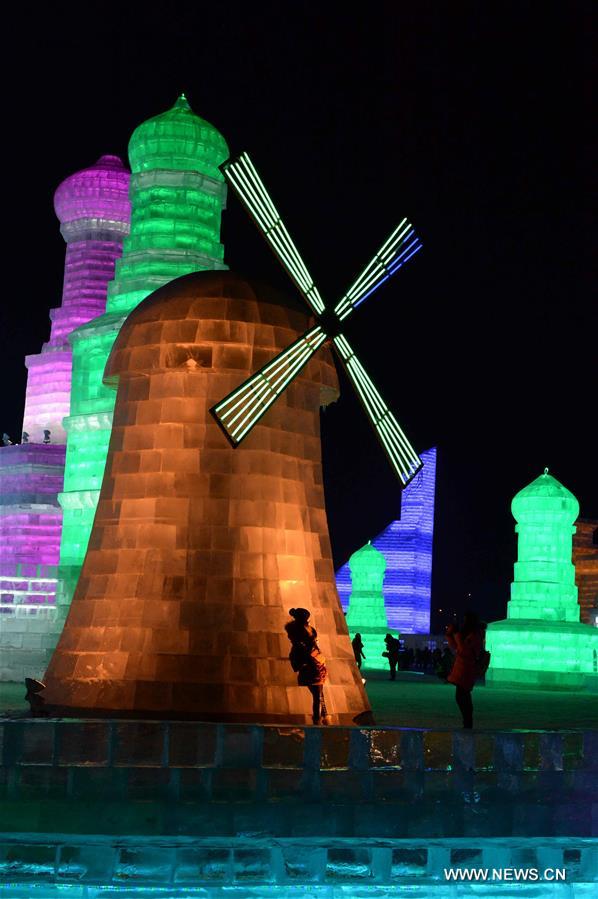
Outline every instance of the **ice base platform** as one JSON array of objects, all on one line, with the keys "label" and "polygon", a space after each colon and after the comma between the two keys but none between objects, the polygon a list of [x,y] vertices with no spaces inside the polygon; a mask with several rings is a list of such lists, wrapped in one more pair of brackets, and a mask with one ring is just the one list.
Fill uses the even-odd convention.
[{"label": "ice base platform", "polygon": [[567,622],[511,618],[489,624],[486,634],[486,646],[491,654],[491,665],[486,675],[486,684],[511,685],[530,685],[544,688],[597,691],[598,687],[598,629],[579,622]]},{"label": "ice base platform", "polygon": [[112,896],[288,897],[293,896],[386,896],[403,883],[422,896],[453,895],[443,877],[444,868],[494,866],[567,867],[569,895],[582,896],[586,883],[596,884],[598,843],[598,733],[594,731],[459,731],[398,728],[295,727],[155,721],[18,719],[0,720],[0,816],[7,832],[0,834],[0,891],[16,899]]}]

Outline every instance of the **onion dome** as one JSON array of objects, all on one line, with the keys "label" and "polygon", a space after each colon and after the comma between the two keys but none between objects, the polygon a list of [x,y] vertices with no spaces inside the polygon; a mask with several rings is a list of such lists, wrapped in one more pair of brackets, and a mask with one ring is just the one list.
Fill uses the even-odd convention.
[{"label": "onion dome", "polygon": [[552,523],[573,524],[579,514],[579,504],[577,498],[545,469],[544,473],[516,494],[512,501],[511,507],[514,518],[519,522],[527,524],[536,523]]},{"label": "onion dome", "polygon": [[218,166],[229,158],[229,151],[225,140],[216,128],[193,112],[183,93],[171,109],[144,122],[134,130],[129,143],[129,157],[132,170],[135,173],[158,169],[189,171],[195,171],[219,180],[224,180]]},{"label": "onion dome", "polygon": [[349,566],[352,574],[358,571],[367,571],[374,574],[383,575],[386,568],[386,561],[384,555],[380,552],[368,540],[368,543],[352,554],[349,560]]},{"label": "onion dome", "polygon": [[84,219],[111,222],[119,222],[128,227],[130,219],[129,184],[130,174],[119,157],[111,155],[103,155],[95,164],[68,177],[60,184],[54,195],[54,210],[63,225]]}]

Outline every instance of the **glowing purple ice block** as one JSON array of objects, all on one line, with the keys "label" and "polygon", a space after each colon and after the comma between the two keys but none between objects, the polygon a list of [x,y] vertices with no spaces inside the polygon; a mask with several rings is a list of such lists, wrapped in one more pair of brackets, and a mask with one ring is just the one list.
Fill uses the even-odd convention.
[{"label": "glowing purple ice block", "polygon": [[62,515],[57,496],[62,487],[65,447],[60,445],[23,444],[3,447],[0,452],[0,540],[1,551],[0,572],[0,611],[7,611],[14,605],[36,606],[53,602],[56,588],[56,568],[58,561]]}]

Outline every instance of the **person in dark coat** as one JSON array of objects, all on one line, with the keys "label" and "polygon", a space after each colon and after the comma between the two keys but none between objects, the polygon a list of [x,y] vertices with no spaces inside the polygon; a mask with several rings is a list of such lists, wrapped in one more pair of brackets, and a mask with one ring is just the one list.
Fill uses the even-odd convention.
[{"label": "person in dark coat", "polygon": [[354,653],[355,658],[358,668],[361,669],[362,664],[362,660],[366,658],[363,648],[364,645],[360,634],[356,633],[352,641],[352,646]]},{"label": "person in dark coat", "polygon": [[462,627],[458,631],[452,623],[445,629],[449,645],[456,655],[452,668],[446,681],[455,685],[456,689],[455,698],[463,718],[463,727],[467,729],[473,729],[473,708],[472,693],[476,678],[476,667],[484,648],[485,635],[483,626],[475,612],[467,611],[464,616]]},{"label": "person in dark coat", "polygon": [[307,609],[299,608],[288,610],[292,620],[284,626],[292,645],[289,657],[292,668],[297,674],[299,686],[307,686],[312,696],[312,719],[314,724],[327,723],[328,715],[324,698],[324,686],[327,676],[327,670],[324,657],[317,644],[317,630],[308,624],[310,613]]},{"label": "person in dark coat", "polygon": [[396,672],[400,651],[400,643],[398,639],[394,638],[391,634],[387,634],[384,641],[386,646],[386,651],[382,655],[388,659],[390,670],[390,679],[394,681],[396,678]]}]

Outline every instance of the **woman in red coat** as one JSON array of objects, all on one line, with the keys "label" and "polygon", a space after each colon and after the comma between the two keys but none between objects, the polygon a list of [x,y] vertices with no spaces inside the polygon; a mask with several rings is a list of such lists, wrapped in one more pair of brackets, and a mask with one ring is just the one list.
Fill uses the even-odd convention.
[{"label": "woman in red coat", "polygon": [[456,686],[456,701],[462,715],[464,728],[469,729],[473,728],[473,709],[472,692],[476,678],[478,661],[484,649],[484,628],[476,613],[469,611],[465,613],[461,629],[457,631],[453,625],[449,625],[446,630],[447,640],[452,650],[456,652],[456,657],[447,681]]},{"label": "woman in red coat", "polygon": [[284,626],[292,645],[289,657],[293,670],[297,672],[299,685],[308,687],[312,696],[313,723],[319,725],[321,718],[326,725],[327,713],[323,691],[327,673],[325,659],[320,650],[317,643],[317,631],[307,623],[311,614],[306,608],[289,609],[289,614],[293,620]]}]

